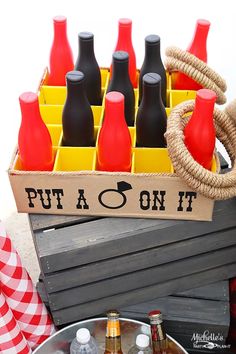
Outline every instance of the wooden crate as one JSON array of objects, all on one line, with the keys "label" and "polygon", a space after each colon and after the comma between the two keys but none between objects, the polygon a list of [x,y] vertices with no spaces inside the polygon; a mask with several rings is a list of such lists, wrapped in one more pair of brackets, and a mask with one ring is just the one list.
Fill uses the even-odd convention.
[{"label": "wooden crate", "polygon": [[236,220],[235,216],[236,199],[216,202],[214,216],[212,223],[191,221],[107,218],[68,217],[31,215],[30,217],[35,245],[50,306],[55,323],[58,325],[75,321],[102,313],[110,307],[124,307],[132,304],[145,302],[157,297],[161,297],[236,276]]}]

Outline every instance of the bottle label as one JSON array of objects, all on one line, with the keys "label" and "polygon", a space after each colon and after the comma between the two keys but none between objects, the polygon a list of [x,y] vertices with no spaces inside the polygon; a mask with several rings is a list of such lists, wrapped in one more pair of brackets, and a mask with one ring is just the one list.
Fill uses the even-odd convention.
[{"label": "bottle label", "polygon": [[120,336],[120,326],[119,321],[108,321],[107,324],[106,336],[109,337],[116,337]]}]

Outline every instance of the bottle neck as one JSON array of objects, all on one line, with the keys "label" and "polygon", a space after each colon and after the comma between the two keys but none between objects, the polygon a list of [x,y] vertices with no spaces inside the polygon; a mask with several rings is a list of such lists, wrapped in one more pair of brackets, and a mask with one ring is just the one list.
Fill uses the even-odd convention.
[{"label": "bottle neck", "polygon": [[195,126],[199,124],[200,125],[204,124],[204,126],[208,125],[214,125],[213,121],[214,101],[207,100],[203,100],[198,97],[196,97],[195,103],[195,107],[193,113],[191,117],[191,122],[195,122],[194,123]]},{"label": "bottle neck", "polygon": [[105,353],[122,353],[121,348],[120,326],[120,323],[118,319],[108,319],[107,323],[106,332],[105,351]]},{"label": "bottle neck", "polygon": [[87,97],[85,93],[84,84],[83,82],[75,83],[69,83],[67,81],[67,99],[74,99],[78,102],[84,101]]},{"label": "bottle neck", "polygon": [[125,45],[125,47],[130,44],[132,43],[131,35],[132,31],[132,26],[130,25],[125,25],[127,26],[122,25],[119,26],[118,39],[117,46],[120,47]]},{"label": "bottle neck", "polygon": [[125,81],[123,80],[129,79],[128,65],[128,61],[124,62],[113,61],[112,68],[112,79],[110,80],[119,80]]},{"label": "bottle neck", "polygon": [[162,323],[160,324],[151,324],[151,331],[152,337],[152,341],[161,341],[166,340],[166,333],[163,325]]},{"label": "bottle neck", "polygon": [[107,323],[106,332],[106,337],[109,338],[113,338],[120,337],[120,323],[118,319],[108,319]]},{"label": "bottle neck", "polygon": [[205,62],[207,62],[207,51],[206,47],[207,43],[207,38],[209,30],[209,26],[205,26],[197,24],[195,31],[194,36],[191,43],[190,44],[187,49],[187,51],[196,56],[200,59]]},{"label": "bottle neck", "polygon": [[155,105],[159,106],[162,102],[161,93],[161,89],[160,85],[145,85],[144,83],[143,88],[143,94],[142,98],[141,105],[146,105],[151,106]]},{"label": "bottle neck", "polygon": [[36,120],[41,121],[41,117],[39,107],[38,101],[34,102],[29,104],[21,102],[20,103],[21,110],[22,116],[22,121],[26,122],[28,126],[30,124],[34,124],[34,123]]},{"label": "bottle neck", "polygon": [[[107,102],[106,101],[105,110],[104,124],[109,125],[112,127],[119,126],[120,126],[122,122],[125,122],[124,109],[124,101],[123,101],[119,103],[115,103]],[[112,322],[109,322],[109,326],[112,326],[113,324],[113,320],[109,320]],[[119,322],[119,320],[117,325],[118,327]]]},{"label": "bottle neck", "polygon": [[86,40],[80,40],[79,38],[79,54],[80,58],[85,57],[88,59],[94,58],[95,57],[94,48],[94,41],[92,40],[84,41]]},{"label": "bottle neck", "polygon": [[150,61],[152,62],[153,60],[158,61],[161,59],[160,54],[160,43],[158,43],[154,45],[150,45],[150,44],[146,42],[145,45],[145,61]]},{"label": "bottle neck", "polygon": [[57,41],[63,41],[67,40],[67,26],[66,22],[54,22],[54,40]]}]

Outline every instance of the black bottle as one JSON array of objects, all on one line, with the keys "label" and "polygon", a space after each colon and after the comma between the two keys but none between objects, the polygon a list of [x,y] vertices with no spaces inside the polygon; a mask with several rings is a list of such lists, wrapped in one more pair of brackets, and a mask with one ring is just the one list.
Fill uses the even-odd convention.
[{"label": "black bottle", "polygon": [[166,142],[164,137],[164,133],[166,132],[167,121],[167,117],[164,105],[163,104],[161,96],[161,78],[159,74],[153,73],[148,73],[143,76],[143,95],[141,103],[138,110],[136,121],[136,145],[139,147],[157,147],[161,148],[166,147]]},{"label": "black bottle", "polygon": [[166,74],[164,66],[162,62],[160,51],[160,37],[157,35],[150,35],[145,38],[145,54],[144,61],[141,68],[140,72],[139,83],[139,103],[141,102],[142,96],[142,79],[145,74],[151,72],[159,74],[161,77],[161,83],[162,87],[161,92],[163,104],[166,106]]},{"label": "black bottle", "polygon": [[94,49],[94,35],[89,32],[82,32],[78,34],[79,44],[79,52],[77,60],[75,65],[75,69],[83,72],[85,76],[85,88],[88,99],[91,105],[102,105],[101,80],[101,75],[99,67],[95,56]]},{"label": "black bottle", "polygon": [[116,91],[120,92],[124,95],[125,99],[125,118],[128,126],[134,126],[135,108],[135,99],[134,92],[132,84],[130,80],[129,73],[128,69],[129,57],[128,53],[123,51],[117,51],[113,53],[112,70],[112,77],[108,86],[107,92]]},{"label": "black bottle", "polygon": [[62,117],[63,137],[62,142],[63,146],[94,146],[94,124],[93,113],[86,95],[84,86],[85,78],[84,74],[79,71],[69,71],[66,76],[67,92],[67,96],[65,104],[63,110]]}]

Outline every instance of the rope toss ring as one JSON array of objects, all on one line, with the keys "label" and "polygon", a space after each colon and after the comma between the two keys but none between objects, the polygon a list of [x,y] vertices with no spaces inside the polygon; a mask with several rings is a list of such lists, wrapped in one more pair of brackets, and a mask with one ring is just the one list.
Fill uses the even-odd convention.
[{"label": "rope toss ring", "polygon": [[182,103],[173,108],[167,122],[167,130],[165,134],[167,145],[169,155],[176,173],[180,177],[186,182],[186,184],[206,197],[211,199],[222,200],[231,198],[236,196],[236,166],[235,162],[236,154],[236,100],[229,104],[224,111],[221,111],[215,107],[213,115],[216,132],[216,136],[224,146],[231,160],[232,166],[232,170],[224,174],[215,173],[203,168],[200,164],[195,161],[185,145],[184,140],[184,128],[190,117],[182,117],[188,113],[193,112],[195,103],[193,99]]},{"label": "rope toss ring", "polygon": [[171,46],[166,49],[166,53],[165,66],[168,71],[179,71],[185,74],[201,85],[205,88],[213,90],[216,93],[217,97],[216,103],[220,104],[224,104],[226,101],[225,90],[226,92],[227,86],[225,80],[217,73],[212,69],[204,62],[192,54],[177,47]]}]

